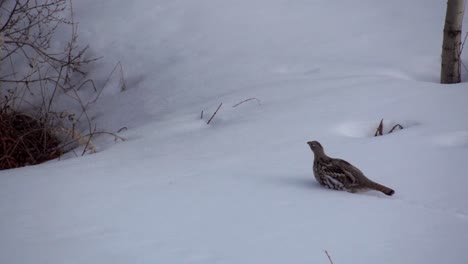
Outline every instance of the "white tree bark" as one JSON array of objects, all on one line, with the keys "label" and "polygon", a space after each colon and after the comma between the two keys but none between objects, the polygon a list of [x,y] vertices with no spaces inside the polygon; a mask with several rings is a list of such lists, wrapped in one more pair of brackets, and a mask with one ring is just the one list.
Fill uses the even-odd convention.
[{"label": "white tree bark", "polygon": [[462,27],[462,23],[464,11],[464,0],[448,0],[444,30],[442,53],[441,78],[441,83],[448,84],[461,82],[460,71],[460,50]]}]

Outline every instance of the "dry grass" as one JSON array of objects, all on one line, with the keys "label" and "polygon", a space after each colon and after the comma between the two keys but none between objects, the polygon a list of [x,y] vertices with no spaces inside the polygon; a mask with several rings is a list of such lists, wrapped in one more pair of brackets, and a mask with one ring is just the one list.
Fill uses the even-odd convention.
[{"label": "dry grass", "polygon": [[62,153],[59,140],[51,131],[48,127],[47,123],[28,115],[4,109],[0,113],[0,170],[8,169],[37,164],[59,157]]}]

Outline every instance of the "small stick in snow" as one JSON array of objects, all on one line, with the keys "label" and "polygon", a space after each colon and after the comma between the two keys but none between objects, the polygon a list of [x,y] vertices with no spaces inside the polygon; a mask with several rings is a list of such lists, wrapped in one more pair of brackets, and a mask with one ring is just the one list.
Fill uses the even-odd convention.
[{"label": "small stick in snow", "polygon": [[397,124],[387,133],[391,134],[390,133],[394,132],[394,131],[398,126],[399,129],[403,129],[404,127],[399,124]]},{"label": "small stick in snow", "polygon": [[209,120],[208,119],[207,125],[210,124],[210,123],[214,117],[217,113],[220,108],[221,108],[222,104],[221,102],[220,104]]},{"label": "small stick in snow", "polygon": [[202,109],[200,117],[201,121],[203,119],[204,111]]},{"label": "small stick in snow", "polygon": [[380,123],[374,135],[374,137],[383,135],[383,119],[381,119]]},{"label": "small stick in snow", "polygon": [[128,128],[124,126],[125,127],[120,128],[117,132],[117,133],[121,133],[120,132],[128,130]]},{"label": "small stick in snow", "polygon": [[324,251],[328,258],[331,264],[333,264],[333,262],[331,258],[331,257],[327,251],[328,250],[324,250]]},{"label": "small stick in snow", "polygon": [[241,104],[252,100],[256,100],[259,104],[260,102],[260,100],[256,98],[251,98],[244,100],[232,106],[232,107],[236,107]]}]

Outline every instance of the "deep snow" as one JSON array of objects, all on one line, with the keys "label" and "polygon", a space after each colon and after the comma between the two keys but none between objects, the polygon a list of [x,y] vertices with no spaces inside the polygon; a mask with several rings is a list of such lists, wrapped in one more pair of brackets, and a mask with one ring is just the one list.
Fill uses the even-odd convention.
[{"label": "deep snow", "polygon": [[[128,90],[120,93],[117,80],[109,83],[99,101],[91,110],[100,128],[115,131],[124,126],[130,128],[122,134],[129,140],[116,144],[109,138],[103,137],[94,142],[100,150],[97,154],[51,162],[41,165],[0,172],[0,263],[329,263],[323,250],[328,250],[335,263],[465,263],[468,240],[468,202],[466,198],[468,143],[468,92],[466,83],[450,86],[437,84],[445,2],[432,0],[363,1],[209,0],[100,1],[80,0],[74,6],[82,43],[90,43],[93,53],[105,56],[94,70],[93,77],[102,85],[117,61],[122,63]],[[396,194],[390,197],[374,192],[355,194],[327,190],[318,185],[312,175],[312,153],[305,142],[316,139],[321,142],[330,156],[346,159],[361,169],[370,178],[395,189]],[[371,137],[381,118],[385,119],[385,130],[400,122],[406,129],[381,137]],[[209,126],[205,122],[222,101],[223,106]],[[253,97],[257,99],[232,107],[241,101]]]}]

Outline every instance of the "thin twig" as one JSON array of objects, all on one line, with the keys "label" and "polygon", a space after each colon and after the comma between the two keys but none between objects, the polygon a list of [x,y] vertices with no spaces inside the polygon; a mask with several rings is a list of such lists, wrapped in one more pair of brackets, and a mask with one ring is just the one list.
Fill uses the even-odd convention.
[{"label": "thin twig", "polygon": [[[107,77],[104,83],[102,88],[101,89],[98,93],[94,100],[91,101],[91,103],[95,103],[99,98],[101,94],[107,85],[111,77],[118,67],[120,64],[120,68],[121,66],[122,68],[120,60],[119,62],[117,62],[113,69]],[[123,71],[121,67],[121,72]]]},{"label": "thin twig", "polygon": [[239,105],[252,100],[256,100],[260,105],[261,101],[259,99],[255,98],[251,98],[244,100],[232,106],[233,107],[237,107]]},{"label": "thin twig", "polygon": [[217,113],[220,108],[221,108],[222,104],[221,102],[220,104],[209,120],[208,119],[207,125],[210,124],[210,123],[214,117]]},{"label": "thin twig", "polygon": [[94,82],[94,80],[90,79],[89,79],[85,81],[80,85],[78,87],[76,90],[80,90],[82,87],[88,83],[92,83],[91,84],[95,92],[97,92],[97,90],[96,86]]},{"label": "thin twig", "polygon": [[462,41],[459,53],[459,57],[461,55],[466,41],[468,36],[468,32],[466,32],[463,42]]},{"label": "thin twig", "polygon": [[328,258],[330,262],[330,264],[334,264],[333,263],[332,259],[327,250],[324,250],[324,251]]},{"label": "thin twig", "polygon": [[394,127],[388,132],[389,134],[393,132],[394,132],[394,131],[398,126],[399,129],[403,129],[404,127],[402,125],[398,124],[394,125],[396,126],[392,126]]},{"label": "thin twig", "polygon": [[83,145],[86,145],[86,142],[88,142],[83,140],[88,137],[93,137],[102,134],[113,136],[115,140],[127,141],[126,140],[126,138],[116,135],[115,133],[103,131],[94,131],[94,132],[84,135],[80,135],[80,136],[68,142],[61,145],[60,144],[60,148],[64,149],[66,147],[70,145],[74,144],[78,142],[79,143],[83,142]]},{"label": "thin twig", "polygon": [[7,27],[10,22],[10,21],[15,14],[17,9],[17,7],[19,3],[19,1],[16,1],[15,5],[10,13],[10,14],[7,20],[0,30],[0,32],[3,32],[6,27]]},{"label": "thin twig", "polygon": [[200,119],[203,120],[204,113],[203,109],[201,112]]},{"label": "thin twig", "polygon": [[466,65],[460,60],[461,64],[465,70],[467,73],[468,71],[468,69]]},{"label": "thin twig", "polygon": [[96,151],[95,147],[94,149],[94,143],[93,145],[91,140],[92,138],[95,134],[96,130],[96,126],[95,125],[93,132],[91,133],[90,134],[85,146],[82,152],[81,156],[83,156],[86,152],[87,151],[89,146],[91,146],[91,153],[95,153]]},{"label": "thin twig", "polygon": [[120,133],[120,132],[128,130],[128,128],[127,127],[123,127],[121,128],[116,132],[119,133]]}]

